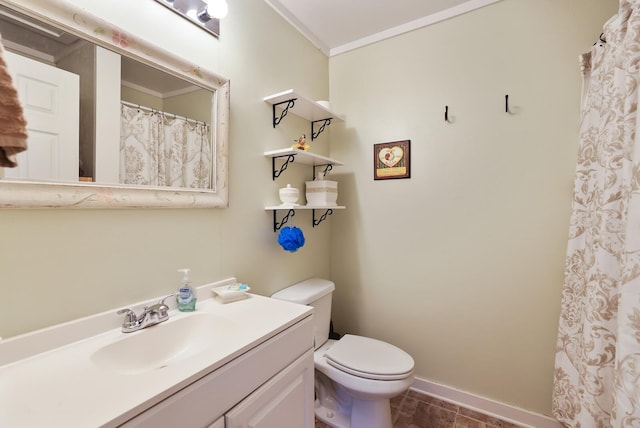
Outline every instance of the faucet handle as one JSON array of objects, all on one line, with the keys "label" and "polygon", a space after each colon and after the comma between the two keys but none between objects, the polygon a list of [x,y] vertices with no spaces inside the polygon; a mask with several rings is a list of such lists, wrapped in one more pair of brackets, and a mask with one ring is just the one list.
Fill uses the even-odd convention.
[{"label": "faucet handle", "polygon": [[179,293],[175,292],[174,292],[162,298],[158,303],[160,305],[166,305],[164,301],[167,299],[167,298],[176,296]]},{"label": "faucet handle", "polygon": [[137,321],[137,317],[134,311],[128,308],[125,308],[120,310],[116,313],[119,315],[125,314],[124,324],[129,324],[134,323]]},{"label": "faucet handle", "polygon": [[159,320],[163,320],[169,317],[168,310],[169,312],[169,307],[164,301],[168,298],[177,295],[177,293],[173,293],[166,296],[156,303],[145,309],[155,314]]}]

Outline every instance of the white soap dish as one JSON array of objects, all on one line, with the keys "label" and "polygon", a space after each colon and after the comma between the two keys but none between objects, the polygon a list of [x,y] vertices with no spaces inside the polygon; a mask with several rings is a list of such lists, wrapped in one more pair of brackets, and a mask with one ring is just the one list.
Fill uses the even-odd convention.
[{"label": "white soap dish", "polygon": [[231,302],[243,299],[248,297],[248,293],[251,288],[246,284],[235,283],[237,284],[226,285],[213,288],[212,291],[217,299],[222,302],[225,303]]}]

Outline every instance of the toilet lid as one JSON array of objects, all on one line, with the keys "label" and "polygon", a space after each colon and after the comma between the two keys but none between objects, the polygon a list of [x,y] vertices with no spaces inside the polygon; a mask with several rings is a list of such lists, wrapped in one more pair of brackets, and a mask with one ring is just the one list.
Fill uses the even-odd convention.
[{"label": "toilet lid", "polygon": [[331,346],[325,354],[328,363],[335,368],[356,376],[378,380],[394,380],[406,378],[412,371],[414,367],[414,361],[411,356],[399,348],[385,342],[370,338],[347,334]]}]

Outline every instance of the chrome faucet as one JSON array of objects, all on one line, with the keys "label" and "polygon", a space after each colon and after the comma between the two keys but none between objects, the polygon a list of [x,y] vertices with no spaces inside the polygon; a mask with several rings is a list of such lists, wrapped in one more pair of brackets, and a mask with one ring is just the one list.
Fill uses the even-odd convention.
[{"label": "chrome faucet", "polygon": [[169,307],[164,303],[164,299],[177,295],[174,293],[166,296],[157,303],[144,308],[142,313],[138,315],[132,310],[128,308],[122,309],[117,312],[118,315],[125,315],[122,326],[122,332],[127,333],[137,331],[156,324],[160,323],[169,319]]}]

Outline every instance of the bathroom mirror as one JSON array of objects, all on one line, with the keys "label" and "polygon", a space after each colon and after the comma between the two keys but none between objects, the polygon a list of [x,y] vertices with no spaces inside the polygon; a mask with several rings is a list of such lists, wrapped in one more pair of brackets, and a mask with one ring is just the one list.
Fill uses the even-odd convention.
[{"label": "bathroom mirror", "polygon": [[[75,161],[76,169],[70,177],[18,176],[7,167],[0,172],[0,206],[6,208],[50,207],[69,208],[136,208],[223,207],[228,206],[227,174],[228,121],[229,115],[229,81],[143,40],[136,39],[125,31],[63,0],[0,0],[0,33],[22,27],[23,36],[10,36],[15,40],[3,40],[7,56],[15,53],[44,62],[39,58],[46,49],[43,45],[51,44],[33,33],[52,33],[70,51],[78,51],[81,45],[87,53],[77,57],[90,56],[89,78],[82,76],[88,67],[80,66],[80,85],[94,85],[86,93],[95,94],[95,103],[86,96],[80,96],[80,105],[76,128],[78,143]],[[132,149],[121,150],[125,145],[119,129],[139,129],[137,122],[129,128],[124,122],[125,110],[131,115],[156,116],[161,123],[189,122],[189,129],[199,127],[200,146],[205,148],[196,152],[199,164],[206,166],[194,185],[165,180],[151,181],[137,177],[135,171],[124,173],[121,167],[125,155],[140,155]],[[199,107],[186,113],[180,104]],[[171,96],[188,98],[180,102],[168,100]],[[78,126],[85,119],[94,126]],[[16,83],[19,93],[25,89]],[[148,94],[158,95],[149,100]],[[159,82],[154,87],[148,82]],[[134,177],[128,181],[122,177]],[[159,140],[154,133],[153,141]],[[24,49],[31,42],[31,48]]]}]

